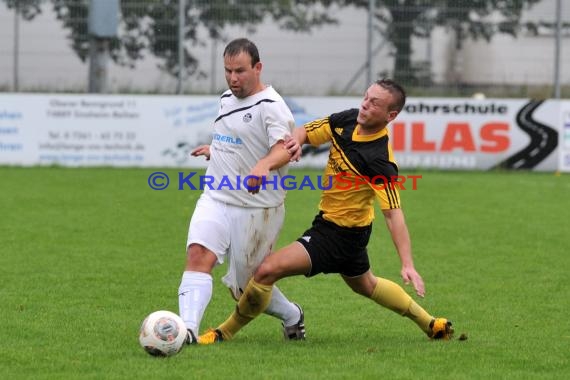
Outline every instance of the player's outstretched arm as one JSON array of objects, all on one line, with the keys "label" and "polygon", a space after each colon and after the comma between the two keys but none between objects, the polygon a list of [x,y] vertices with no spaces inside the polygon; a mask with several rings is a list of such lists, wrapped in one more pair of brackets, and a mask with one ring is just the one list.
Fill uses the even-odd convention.
[{"label": "player's outstretched arm", "polygon": [[280,140],[272,146],[268,154],[257,162],[257,164],[253,167],[248,175],[256,178],[249,178],[247,182],[248,188],[248,192],[255,194],[260,190],[263,178],[268,176],[270,171],[280,168],[288,163],[290,159],[290,155],[285,147],[284,140]]},{"label": "player's outstretched arm", "polygon": [[301,150],[303,144],[308,143],[307,135],[306,131],[304,127],[297,127],[293,132],[293,136],[292,136],[285,140],[285,147],[291,156],[290,159],[291,162],[295,161],[299,161],[302,153],[302,148]]},{"label": "player's outstretched arm", "polygon": [[425,286],[422,278],[416,270],[414,266],[411,247],[411,241],[402,209],[399,208],[395,209],[389,209],[383,210],[383,212],[387,226],[401,261],[402,268],[400,273],[406,285],[411,282],[418,296],[424,297],[425,293]]}]

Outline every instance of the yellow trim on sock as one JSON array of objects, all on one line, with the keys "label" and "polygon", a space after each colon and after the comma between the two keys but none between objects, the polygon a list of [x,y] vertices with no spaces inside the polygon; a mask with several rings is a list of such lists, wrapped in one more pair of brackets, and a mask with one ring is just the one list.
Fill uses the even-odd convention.
[{"label": "yellow trim on sock", "polygon": [[271,299],[273,286],[258,283],[252,278],[248,283],[234,311],[228,319],[217,328],[222,332],[223,340],[230,340],[237,332],[265,310],[269,304]]}]

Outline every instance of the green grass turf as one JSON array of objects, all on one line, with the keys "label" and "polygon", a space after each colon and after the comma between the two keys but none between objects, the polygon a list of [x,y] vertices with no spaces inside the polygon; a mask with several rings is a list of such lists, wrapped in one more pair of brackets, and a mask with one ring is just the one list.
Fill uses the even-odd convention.
[{"label": "green grass turf", "polygon": [[[242,379],[287,379],[294,378],[361,379],[377,378],[406,379],[570,378],[569,269],[570,176],[541,173],[423,172],[416,191],[406,190],[401,195],[413,243],[416,267],[426,282],[427,296],[419,302],[434,314],[452,318],[457,334],[466,333],[468,341],[429,341],[412,322],[352,293],[336,275],[286,278],[279,283],[287,295],[305,307],[308,340],[301,342],[283,342],[279,321],[263,315],[242,331],[233,341],[214,346],[188,347],[172,358],[158,359],[145,354],[138,343],[138,328],[145,315],[159,309],[177,310],[177,290],[184,264],[187,227],[199,191],[177,191],[173,184],[165,191],[152,191],[146,181],[153,169],[85,169],[0,167],[0,378],[5,379]],[[310,223],[317,209],[319,191],[289,191],[286,220],[279,246],[296,239]],[[374,272],[400,283],[399,262],[381,217],[376,221],[369,251]],[[202,329],[222,322],[233,308],[233,301],[219,280],[226,267],[216,268],[214,296],[203,320]],[[295,171],[291,174],[316,176],[320,171]],[[178,170],[166,171],[175,181]]]}]

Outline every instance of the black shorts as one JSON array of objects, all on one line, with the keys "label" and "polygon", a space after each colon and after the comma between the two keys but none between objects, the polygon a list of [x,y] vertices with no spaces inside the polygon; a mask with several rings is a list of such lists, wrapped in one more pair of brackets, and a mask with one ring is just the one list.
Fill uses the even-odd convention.
[{"label": "black shorts", "polygon": [[360,276],[370,269],[369,259],[366,248],[370,238],[372,226],[358,227],[348,228],[339,226],[331,222],[325,220],[320,212],[315,218],[311,228],[304,232],[303,236],[297,240],[304,246],[310,257],[312,264],[311,271],[305,276],[310,277],[320,273],[338,273],[350,277]]}]

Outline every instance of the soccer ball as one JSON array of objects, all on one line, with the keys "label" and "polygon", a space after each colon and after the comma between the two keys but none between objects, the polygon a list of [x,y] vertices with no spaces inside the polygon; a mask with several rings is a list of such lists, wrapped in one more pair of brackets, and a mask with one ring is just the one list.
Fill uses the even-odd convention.
[{"label": "soccer ball", "polygon": [[142,323],[139,335],[139,342],[146,352],[153,356],[172,356],[179,352],[184,346],[187,335],[187,330],[184,321],[176,314],[169,311],[162,310],[156,311],[147,316]]}]

